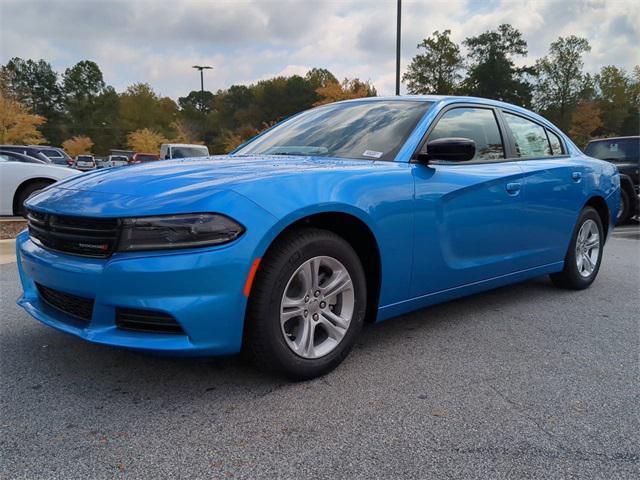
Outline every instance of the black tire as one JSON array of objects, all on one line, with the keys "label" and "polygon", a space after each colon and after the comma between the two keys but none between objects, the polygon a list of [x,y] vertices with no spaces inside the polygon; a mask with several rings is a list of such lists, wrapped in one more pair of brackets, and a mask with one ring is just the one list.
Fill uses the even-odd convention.
[{"label": "black tire", "polygon": [[[601,219],[596,210],[591,207],[585,207],[582,211],[576,224],[565,258],[563,270],[559,273],[551,274],[550,277],[554,285],[560,288],[579,290],[589,287],[595,279],[598,273],[601,263],[603,253],[604,241],[604,232]],[[597,228],[599,236],[599,250],[596,263],[592,272],[586,277],[581,275],[578,269],[576,257],[576,248],[580,229],[588,220],[592,220],[595,224]]]},{"label": "black tire", "polygon": [[[260,369],[284,375],[293,380],[305,380],[325,374],[337,367],[349,353],[362,327],[365,315],[367,294],[365,274],[358,256],[351,246],[341,237],[329,231],[313,228],[305,228],[292,231],[271,247],[261,262],[253,284],[249,300],[244,336],[244,350]],[[351,321],[341,341],[327,354],[319,358],[309,359],[297,355],[286,343],[280,322],[280,310],[282,298],[288,283],[298,268],[308,260],[319,256],[329,256],[339,261],[346,269],[351,277],[353,288],[354,306]]]},{"label": "black tire", "polygon": [[631,216],[632,211],[631,210],[631,206],[629,194],[623,189],[620,190],[621,198],[620,213],[619,213],[616,221],[616,225],[620,225],[624,224],[628,222]]},{"label": "black tire", "polygon": [[54,182],[41,181],[37,181],[27,185],[23,187],[16,193],[15,214],[25,217],[26,215],[26,211],[24,206],[24,202],[34,193],[47,187]]}]

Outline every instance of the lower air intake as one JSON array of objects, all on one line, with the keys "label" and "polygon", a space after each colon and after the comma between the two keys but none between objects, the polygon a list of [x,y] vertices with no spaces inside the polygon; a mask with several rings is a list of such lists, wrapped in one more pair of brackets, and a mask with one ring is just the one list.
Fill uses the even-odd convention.
[{"label": "lower air intake", "polygon": [[171,315],[162,312],[140,309],[116,308],[116,325],[119,329],[142,332],[155,333],[185,334],[184,330]]}]

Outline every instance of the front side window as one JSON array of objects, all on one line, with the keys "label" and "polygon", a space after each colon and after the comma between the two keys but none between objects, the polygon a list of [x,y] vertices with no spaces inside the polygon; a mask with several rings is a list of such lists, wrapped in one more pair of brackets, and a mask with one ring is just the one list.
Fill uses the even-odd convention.
[{"label": "front side window", "polygon": [[561,155],[564,153],[561,140],[560,139],[556,134],[549,130],[547,130],[548,136],[550,143],[553,156],[557,155]]},{"label": "front side window", "polygon": [[417,124],[432,104],[431,102],[400,100],[380,101],[373,100],[331,104],[306,111],[280,124],[237,151],[235,155],[294,155],[331,157],[368,160],[393,160]]},{"label": "front side window", "polygon": [[444,113],[428,137],[428,141],[444,138],[449,138],[453,137],[470,139],[474,141],[476,146],[476,152],[473,160],[496,160],[505,158],[502,140],[495,115],[492,109],[463,107],[450,110]]},{"label": "front side window", "polygon": [[549,156],[552,154],[547,136],[543,127],[531,121],[517,115],[511,114],[503,111],[506,122],[512,133],[515,143],[517,157],[538,157]]}]

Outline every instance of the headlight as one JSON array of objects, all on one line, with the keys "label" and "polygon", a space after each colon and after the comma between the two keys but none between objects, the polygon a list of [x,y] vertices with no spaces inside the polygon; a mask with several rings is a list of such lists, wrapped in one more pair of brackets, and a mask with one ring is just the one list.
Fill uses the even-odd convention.
[{"label": "headlight", "polygon": [[244,228],[238,223],[223,215],[208,213],[197,214],[176,215],[168,216],[155,216],[135,218],[125,218],[122,222],[122,230],[118,250],[123,251],[151,250],[160,249],[183,248],[224,244],[237,238],[244,232]]}]

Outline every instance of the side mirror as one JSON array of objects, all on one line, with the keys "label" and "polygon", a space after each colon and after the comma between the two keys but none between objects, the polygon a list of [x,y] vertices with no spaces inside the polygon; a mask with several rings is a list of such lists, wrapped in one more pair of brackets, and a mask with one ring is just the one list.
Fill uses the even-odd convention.
[{"label": "side mirror", "polygon": [[424,162],[435,160],[458,162],[468,161],[474,158],[476,150],[475,142],[472,139],[451,137],[438,139],[428,142],[420,153],[418,154],[417,159]]}]

